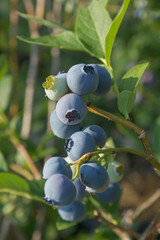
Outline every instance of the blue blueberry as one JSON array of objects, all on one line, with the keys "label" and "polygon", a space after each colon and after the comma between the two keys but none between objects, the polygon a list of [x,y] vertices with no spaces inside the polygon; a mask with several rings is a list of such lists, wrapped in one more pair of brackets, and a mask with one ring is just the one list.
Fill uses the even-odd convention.
[{"label": "blue blueberry", "polygon": [[105,67],[94,64],[91,64],[97,72],[98,73],[99,81],[98,86],[94,93],[96,95],[103,95],[105,94],[110,90],[112,82],[111,77],[109,73]]},{"label": "blue blueberry", "polygon": [[108,186],[110,182],[108,177],[108,180],[105,185],[104,185],[101,187],[97,189],[94,189],[90,187],[86,186],[85,191],[92,195],[96,194],[97,193],[101,193],[105,191],[107,191],[105,190],[109,187]]},{"label": "blue blueberry", "polygon": [[70,222],[77,222],[81,221],[85,218],[86,214],[86,209],[85,205],[78,201],[75,201],[69,205],[60,207],[58,209],[58,213],[63,220]]},{"label": "blue blueberry", "polygon": [[75,184],[76,190],[76,199],[74,200],[81,201],[86,195],[85,186],[84,186],[79,178],[76,178],[73,182],[74,186]]},{"label": "blue blueberry", "polygon": [[107,139],[107,135],[106,134],[102,127],[101,127],[97,125],[91,125],[87,127],[86,126],[83,130],[82,128],[82,131],[86,132],[91,135],[94,139],[96,144],[97,145],[101,148],[104,147],[105,144]]},{"label": "blue blueberry", "polygon": [[97,193],[96,195],[98,200],[104,203],[110,203],[115,202],[119,198],[121,193],[121,189],[119,183],[110,183],[106,191],[102,193]]},{"label": "blue blueberry", "polygon": [[72,66],[67,73],[67,82],[68,86],[73,93],[80,95],[84,95],[92,93],[96,91],[98,84],[98,75],[93,66],[86,64],[77,64],[73,66]]},{"label": "blue blueberry", "polygon": [[118,161],[114,161],[109,163],[108,162],[108,166],[107,171],[109,176],[110,182],[115,183],[113,182],[118,182],[123,178],[124,174],[124,169],[123,165],[119,162]]},{"label": "blue blueberry", "polygon": [[85,116],[87,112],[87,105],[85,101],[79,96],[75,94],[72,93],[64,95],[62,98],[60,98],[56,105],[56,112],[57,116],[64,124],[73,125],[80,123],[85,117]]},{"label": "blue blueberry", "polygon": [[62,174],[54,174],[47,179],[44,186],[45,197],[43,198],[47,201],[45,202],[52,203],[53,207],[57,205],[59,206],[63,206],[71,204],[75,199],[76,197],[76,189],[73,183],[73,182],[70,181],[69,178]]},{"label": "blue blueberry", "polygon": [[72,177],[72,173],[71,168],[66,166],[67,163],[64,158],[60,157],[55,156],[57,157],[52,157],[48,159],[45,163],[43,167],[43,178],[46,179],[47,179],[52,175],[60,173],[65,175],[69,178],[71,179]]},{"label": "blue blueberry", "polygon": [[102,167],[99,163],[93,162],[89,162],[84,164],[80,167],[80,179],[84,185],[85,185],[90,188],[95,189],[95,190],[98,189],[105,187],[108,183],[109,178],[107,173],[103,166]]},{"label": "blue blueberry", "polygon": [[91,152],[93,152],[95,149],[95,142],[93,138],[90,134],[87,133],[82,131],[79,131],[72,134],[70,138],[66,140],[65,148],[69,157],[72,161],[76,161],[77,160],[86,153]]},{"label": "blue blueberry", "polygon": [[80,131],[81,127],[81,126],[80,122],[79,124],[71,125],[65,124],[57,117],[56,110],[54,110],[51,115],[50,118],[50,125],[54,135],[60,138],[65,139],[69,138],[74,132]]},{"label": "blue blueberry", "polygon": [[66,79],[66,75],[68,74],[64,73],[60,73],[62,72],[58,73],[55,77],[54,75],[49,76],[46,78],[46,82],[43,83],[43,86],[45,90],[45,92],[47,96],[50,100],[56,101],[61,97],[68,92],[68,88]]}]

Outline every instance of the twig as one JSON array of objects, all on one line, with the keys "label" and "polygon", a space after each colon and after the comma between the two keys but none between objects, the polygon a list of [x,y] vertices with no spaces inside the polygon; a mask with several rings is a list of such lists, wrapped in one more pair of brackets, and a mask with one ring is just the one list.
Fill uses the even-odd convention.
[{"label": "twig", "polygon": [[78,165],[80,165],[87,161],[89,161],[92,157],[97,156],[97,155],[102,153],[107,156],[113,154],[117,153],[124,152],[135,154],[139,156],[144,158],[145,159],[149,159],[149,156],[145,153],[139,151],[131,148],[109,148],[107,149],[100,149],[94,152],[90,152],[83,155],[82,157],[75,161],[71,163],[68,163],[67,166]]},{"label": "twig", "polygon": [[[30,53],[29,68],[27,77],[26,82],[26,88],[24,100],[24,111],[22,123],[21,136],[26,139],[29,137],[31,129],[32,116],[32,112],[34,95],[35,87],[35,83],[37,75],[39,62],[39,53],[40,47],[37,45],[31,45]],[[35,12],[32,2],[29,0],[28,1],[24,1],[24,4],[26,8],[27,13],[33,15],[34,11],[36,16],[36,17],[43,18],[45,6],[45,0],[37,0],[37,2]],[[32,37],[38,37],[39,35],[39,25],[38,23],[29,21],[29,25],[31,36]]]},{"label": "twig", "polygon": [[147,154],[144,153],[134,149],[130,148],[110,148],[106,149],[101,149],[90,154],[93,156],[98,154],[101,153],[105,154],[110,153],[114,154],[116,153],[125,152],[135,154],[146,159],[147,159],[149,158]]},{"label": "twig", "polygon": [[132,122],[128,120],[118,117],[118,116],[106,111],[105,111],[93,106],[93,105],[88,104],[88,111],[92,112],[92,113],[96,114],[113,121],[119,123],[133,131],[133,132],[137,134],[138,137],[142,143],[142,144],[144,148],[145,153],[148,155],[148,159],[147,160],[151,161],[150,162],[154,167],[157,172],[160,172],[160,165],[159,161],[155,158],[153,154],[148,140],[147,133],[142,129],[136,125]]},{"label": "twig", "polygon": [[8,133],[9,139],[13,145],[14,145],[17,150],[18,151],[23,155],[29,167],[35,178],[36,179],[41,179],[41,175],[38,170],[34,163],[33,162],[31,157],[29,153],[25,147],[19,140],[19,139],[15,137],[14,133],[9,129],[7,129],[6,131],[7,135]]},{"label": "twig", "polygon": [[112,228],[112,229],[117,235],[121,237],[122,235],[122,233],[126,233],[136,238],[137,239],[141,236],[137,233],[130,229],[125,228],[125,227],[118,225],[115,224],[110,221],[109,220],[107,216],[107,213],[101,208],[96,208],[96,212],[97,211],[100,218],[102,218],[102,222],[103,220],[105,224]]},{"label": "twig", "polygon": [[142,214],[148,210],[155,204],[160,200],[160,189],[158,189],[155,193],[151,195],[152,196],[147,199],[147,200],[137,207],[138,208],[134,211],[133,216],[133,221],[134,221],[139,218]]},{"label": "twig", "polygon": [[160,199],[160,189],[158,189],[155,193],[151,195],[148,199],[138,206],[135,210],[131,209],[130,209],[124,214],[123,223],[123,224],[129,226],[127,227],[132,227],[135,221],[140,217],[147,211],[155,205]]},{"label": "twig", "polygon": [[160,209],[157,214],[149,226],[142,235],[140,239],[138,240],[155,240],[156,238],[160,233]]},{"label": "twig", "polygon": [[39,61],[39,46],[35,45],[31,45],[30,52],[29,68],[27,77],[26,82],[26,88],[24,98],[24,110],[22,123],[21,136],[22,138],[26,139],[29,137],[31,129],[32,116],[32,112],[34,95],[35,89],[34,91],[35,86],[35,82],[37,74]]},{"label": "twig", "polygon": [[30,172],[24,169],[16,164],[10,164],[11,171],[12,169],[15,173],[16,172],[24,177],[29,180],[33,180],[33,178],[34,178],[32,174],[30,174]]},{"label": "twig", "polygon": [[[141,236],[140,235],[134,231],[130,229],[128,229],[122,226],[116,224],[111,221],[109,217],[108,216],[108,215],[102,208],[98,207],[96,207],[90,199],[89,197],[88,199],[90,203],[94,208],[96,211],[98,216],[102,221],[105,225],[109,226],[116,234],[118,236],[122,239],[124,239],[124,236],[128,235],[130,235],[137,239]],[[128,237],[130,236],[126,236]]]}]

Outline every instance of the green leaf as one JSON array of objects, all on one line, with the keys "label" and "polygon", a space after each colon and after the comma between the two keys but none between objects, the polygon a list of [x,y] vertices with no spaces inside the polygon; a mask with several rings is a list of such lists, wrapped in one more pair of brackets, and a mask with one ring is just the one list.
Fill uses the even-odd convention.
[{"label": "green leaf", "polygon": [[82,45],[76,37],[74,33],[75,32],[70,31],[66,31],[62,33],[54,36],[43,36],[36,38],[29,38],[21,36],[18,36],[18,39],[23,41],[27,43],[40,45],[45,46],[54,47],[62,49],[73,50],[81,51],[85,51],[84,47]]},{"label": "green leaf", "polygon": [[135,101],[136,93],[128,90],[125,90],[121,92],[120,93],[118,97],[118,106],[119,110],[125,117],[126,118],[130,117],[128,115],[128,113],[131,111]]},{"label": "green leaf", "polygon": [[0,57],[0,79],[5,75],[8,69],[8,64],[6,56],[2,54]]},{"label": "green leaf", "polygon": [[5,110],[7,107],[9,103],[11,93],[12,87],[12,79],[10,75],[6,75],[0,79],[0,108],[3,110]]},{"label": "green leaf", "polygon": [[68,29],[64,27],[60,24],[46,20],[45,19],[37,18],[37,17],[26,14],[19,12],[16,13],[21,17],[25,19],[34,21],[42,25],[47,27],[56,28],[60,29],[64,31],[64,30],[68,30]]},{"label": "green leaf", "polygon": [[87,51],[92,55],[99,58],[104,58],[105,56],[105,48],[104,43],[105,45],[105,39],[106,35],[108,32],[112,21],[107,11],[104,7],[99,1],[95,0],[89,5],[89,7],[88,8],[79,10],[78,15],[76,20],[75,31],[79,39],[82,43]]},{"label": "green leaf", "polygon": [[120,82],[119,89],[118,103],[118,107],[121,113],[127,118],[128,118],[128,113],[131,111],[134,104],[135,99],[136,95],[136,89],[139,82],[144,72],[148,65],[148,63],[145,63],[137,65],[128,71],[123,77]]},{"label": "green leaf", "polygon": [[120,92],[125,90],[134,91],[135,91],[138,84],[141,78],[141,77],[146,69],[149,63],[142,63],[144,64],[139,64],[135,66],[126,73],[123,77],[120,82],[119,89]]},{"label": "green leaf", "polygon": [[0,154],[0,171],[6,172],[7,170],[8,172],[8,167],[4,157],[1,151]]},{"label": "green leaf", "polygon": [[26,198],[38,201],[44,203],[43,199],[43,186],[44,184],[42,180],[40,181],[35,181],[37,180],[32,181],[28,181],[19,176],[15,174],[9,173],[0,173],[0,193],[9,193]]},{"label": "green leaf", "polygon": [[71,222],[63,221],[59,216],[56,222],[56,224],[57,230],[61,231],[59,230],[64,230],[74,226],[77,225],[77,222]]},{"label": "green leaf", "polygon": [[129,4],[130,0],[124,0],[123,4],[118,14],[114,20],[113,21],[111,25],[105,40],[105,56],[107,64],[110,67],[111,66],[110,61],[111,52],[113,47],[114,41],[119,28],[122,21],[125,13]]}]

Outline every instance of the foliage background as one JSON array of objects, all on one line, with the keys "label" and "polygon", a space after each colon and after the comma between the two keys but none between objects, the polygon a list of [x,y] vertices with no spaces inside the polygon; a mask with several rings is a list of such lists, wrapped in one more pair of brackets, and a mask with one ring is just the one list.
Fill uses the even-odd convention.
[{"label": "foliage background", "polygon": [[[65,155],[63,147],[63,141],[53,137],[48,124],[48,116],[55,106],[46,99],[42,85],[48,75],[55,74],[60,70],[67,70],[74,64],[83,62],[88,63],[98,63],[96,59],[83,52],[73,52],[30,45],[20,41],[16,37],[17,35],[34,36],[46,34],[53,34],[57,31],[31,23],[18,16],[16,11],[33,14],[32,5],[29,5],[30,1],[6,0],[1,0],[0,17],[0,118],[6,121],[0,121],[0,171],[14,173],[32,180],[32,175],[24,154],[24,150],[20,151],[13,139],[18,138],[30,155],[40,172],[46,159],[50,155]],[[160,85],[159,77],[160,73],[159,63],[160,59],[160,2],[151,0],[133,0],[130,4],[117,36],[112,55],[112,63],[117,81],[133,66],[146,60],[150,64],[140,82],[137,93],[136,102],[131,114],[131,119],[138,125],[142,127],[148,132],[153,151],[158,158],[160,151],[160,97],[159,93]],[[90,220],[63,231],[58,231],[56,225],[57,213],[42,203],[12,194],[2,192],[0,196],[0,233],[1,239],[31,240],[74,239],[107,239],[118,239],[107,227],[94,231],[96,227],[94,220]],[[121,183],[123,190],[120,202],[120,214],[125,215],[129,209],[134,210],[160,187],[159,180],[149,163],[142,159],[129,154],[121,154],[116,158],[125,165],[125,176]],[[46,1],[45,8],[42,1],[31,1],[41,17],[61,23],[65,26],[73,29],[78,7],[85,7],[91,2],[86,0],[76,1],[72,0]],[[95,123],[104,128],[108,136],[113,138],[117,147],[123,146],[141,148],[134,135],[122,127],[92,114],[88,113],[83,125]],[[116,98],[110,90],[106,97],[92,97],[92,103],[96,106],[111,112],[118,112]],[[150,222],[160,204],[158,203],[143,215],[136,224],[139,232]],[[119,0],[109,1],[108,9],[113,20],[123,2]],[[0,185],[2,187],[4,179],[1,174]],[[41,185],[39,189],[33,188],[33,192],[42,190]],[[12,176],[8,181],[12,182]],[[26,102],[31,102],[28,106]]]}]

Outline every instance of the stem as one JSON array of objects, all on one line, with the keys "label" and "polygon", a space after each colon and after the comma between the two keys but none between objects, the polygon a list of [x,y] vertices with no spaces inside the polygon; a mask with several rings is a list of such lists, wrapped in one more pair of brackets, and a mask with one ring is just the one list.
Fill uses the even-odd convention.
[{"label": "stem", "polygon": [[[26,87],[24,95],[24,112],[22,122],[21,137],[25,139],[29,138],[31,130],[32,117],[33,113],[34,94],[35,90],[35,84],[37,76],[39,63],[40,47],[36,45],[31,45],[30,51],[30,55],[28,72],[26,80]],[[24,3],[27,13],[31,15],[35,15],[36,17],[43,18],[44,14],[45,6],[45,2],[44,0],[40,0],[36,2],[36,8],[34,11],[34,6],[31,0],[26,1],[24,0]],[[31,37],[38,37],[39,35],[39,24],[29,21],[29,26]]]},{"label": "stem", "polygon": [[143,129],[140,128],[130,121],[127,120],[119,117],[118,116],[106,111],[93,106],[94,105],[89,105],[87,108],[89,109],[87,110],[93,113],[108,119],[109,120],[113,120],[111,121],[117,122],[130,129],[138,135],[140,136],[142,133]]},{"label": "stem", "polygon": [[98,108],[88,104],[88,111],[113,121],[119,123],[133,131],[133,132],[137,134],[138,137],[142,143],[142,144],[144,148],[145,153],[148,155],[147,158],[145,157],[154,167],[157,172],[159,172],[160,170],[160,164],[156,158],[155,158],[153,154],[148,140],[147,133],[141,128],[137,126],[137,125],[130,121],[119,117],[118,116],[106,111],[102,110]]},{"label": "stem", "polygon": [[[67,163],[66,166],[68,167],[74,165],[81,165],[85,162],[90,160],[93,157],[97,155],[102,153],[106,155],[111,154],[113,154],[121,152],[126,152],[138,155],[138,156],[142,157],[147,160],[150,160],[150,156],[145,153],[139,151],[131,148],[109,148],[107,149],[101,149],[94,152],[87,153],[82,156],[81,158],[76,161],[75,161],[72,163]],[[158,164],[157,164],[160,169],[160,164],[158,161]]]},{"label": "stem", "polygon": [[78,177],[79,173],[80,166],[85,162],[91,159],[92,155],[92,153],[87,153],[85,154],[79,159],[73,163],[66,164],[66,166],[76,165],[74,164],[78,165],[76,167],[76,172],[73,178],[72,177],[72,181],[73,181]]},{"label": "stem", "polygon": [[[84,163],[88,161],[93,157],[101,153],[106,154],[104,155],[109,155],[121,152],[126,152],[135,154],[148,160],[150,159],[150,155],[149,157],[147,154],[134,149],[128,148],[109,148],[107,149],[100,149],[94,152],[87,153],[85,154],[79,159],[78,160],[71,163],[67,163],[66,166],[69,167],[75,165],[76,165],[77,169],[76,168],[76,172],[72,180],[72,181],[76,179],[78,177],[79,173],[80,166]],[[159,166],[160,168],[160,164],[159,162]]]},{"label": "stem", "polygon": [[126,152],[135,154],[140,156],[146,159],[150,158],[149,157],[148,155],[137,150],[129,148],[111,148],[107,149],[103,149],[96,151],[92,153],[91,152],[92,156],[94,156],[101,153],[107,154],[108,153],[114,154],[120,152]]},{"label": "stem", "polygon": [[141,215],[147,211],[152,207],[158,202],[159,202],[160,198],[160,189],[157,189],[156,192],[151,195],[147,200],[137,207],[133,214],[133,221],[134,221],[140,217]]},{"label": "stem", "polygon": [[160,220],[160,212],[159,209],[157,214],[153,220],[150,224],[149,226],[142,235],[140,239],[138,240],[153,240],[158,239],[155,237],[159,236]]},{"label": "stem", "polygon": [[137,239],[141,236],[140,235],[132,230],[130,229],[128,229],[120,225],[115,224],[112,220],[111,221],[108,215],[102,208],[98,207],[97,208],[93,202],[92,202],[90,198],[88,198],[88,199],[90,203],[94,208],[96,211],[98,215],[98,216],[104,224],[108,226],[115,232],[117,236],[122,237],[123,233],[126,233],[133,236]]},{"label": "stem", "polygon": [[28,180],[33,180],[34,178],[32,174],[28,171],[24,169],[16,164],[10,164],[10,169],[15,172],[21,175],[27,179]]},{"label": "stem", "polygon": [[113,68],[111,66],[110,69],[112,77],[112,89],[115,93],[118,99],[119,93],[119,92],[116,82],[113,72]]},{"label": "stem", "polygon": [[[118,98],[119,92],[115,78],[114,79],[113,68],[110,66],[108,66],[110,74],[111,74],[112,82],[112,89],[113,91],[116,95]],[[105,64],[103,65],[107,66],[107,64],[106,59],[102,58],[99,59]],[[106,68],[107,70],[107,67]]]},{"label": "stem", "polygon": [[[112,65],[108,66],[109,70],[112,80],[112,89],[115,94],[116,94],[116,95],[118,99],[119,93],[119,91],[117,85],[114,75],[112,66],[110,66]],[[106,59],[105,61],[105,65],[107,66]]]},{"label": "stem", "polygon": [[39,171],[36,166],[32,160],[31,156],[30,155],[25,147],[14,134],[10,129],[7,129],[6,132],[8,134],[10,142],[14,145],[17,150],[18,151],[23,155],[29,167],[35,178],[36,179],[38,180],[41,179],[41,175]]}]

